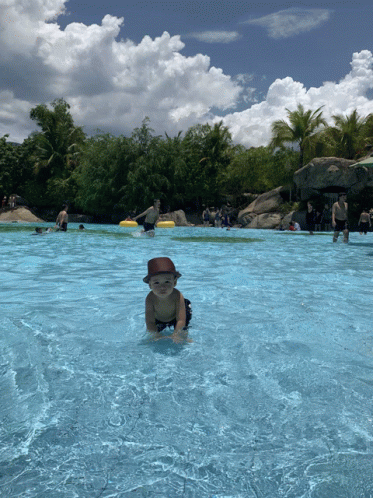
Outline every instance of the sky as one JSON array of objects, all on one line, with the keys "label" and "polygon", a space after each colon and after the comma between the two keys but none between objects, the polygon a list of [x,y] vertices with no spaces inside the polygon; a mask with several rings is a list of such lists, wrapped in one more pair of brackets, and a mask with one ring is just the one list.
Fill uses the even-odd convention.
[{"label": "sky", "polygon": [[156,134],[172,136],[198,123],[215,123],[221,121],[229,128],[234,141],[247,147],[267,145],[271,138],[271,125],[301,104],[307,109],[316,110],[323,105],[323,117],[332,125],[332,115],[349,115],[355,108],[362,117],[373,112],[373,8],[365,1],[308,2],[221,0],[105,0],[0,0],[0,135],[9,134],[8,141],[21,142],[38,127],[29,118],[30,110],[38,104],[50,104],[55,98],[64,98],[70,105],[75,124],[81,126],[88,135],[103,132],[129,136],[147,116]]}]

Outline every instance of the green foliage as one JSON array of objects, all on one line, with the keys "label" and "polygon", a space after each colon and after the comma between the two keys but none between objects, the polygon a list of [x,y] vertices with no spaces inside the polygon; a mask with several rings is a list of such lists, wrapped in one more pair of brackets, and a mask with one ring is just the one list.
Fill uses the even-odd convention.
[{"label": "green foliage", "polygon": [[[163,208],[200,210],[203,204],[218,206],[225,202],[227,196],[239,202],[244,193],[258,194],[282,186],[292,189],[294,171],[314,157],[329,156],[357,157],[363,154],[367,146],[373,144],[373,114],[361,119],[355,110],[348,116],[334,116],[335,126],[327,127],[320,108],[314,111],[304,109],[300,103],[295,111],[288,111],[288,119],[274,122],[272,128],[272,140],[269,146],[247,149],[240,145],[234,145],[229,130],[221,123],[196,125],[174,137],[155,135],[148,118],[128,137],[99,134],[87,139],[82,129],[74,125],[69,106],[63,99],[56,99],[50,106],[40,105],[31,110],[30,117],[40,127],[40,131],[32,135],[19,146],[6,142],[6,136],[0,138],[0,188],[5,195],[16,193],[27,199],[32,207],[56,207],[68,200],[80,210],[88,214],[108,216],[115,214],[121,216],[133,211],[140,212],[152,204],[155,197],[161,199]],[[286,212],[296,209],[296,204],[289,203],[284,205]]]},{"label": "green foliage", "polygon": [[364,150],[366,143],[366,133],[369,132],[368,123],[372,118],[372,114],[364,118],[359,116],[356,109],[348,116],[338,115],[334,115],[333,118],[335,125],[334,127],[329,127],[327,131],[331,142],[335,148],[335,155],[338,157],[343,157],[347,159],[353,159]]},{"label": "green foliage", "polygon": [[32,166],[29,160],[30,150],[30,143],[26,139],[22,145],[14,144],[7,142],[8,135],[5,135],[0,138],[0,193],[2,196],[6,195],[8,196],[16,193],[24,197],[25,196],[24,187],[26,182],[33,177]]},{"label": "green foliage", "polygon": [[321,107],[314,111],[310,110],[305,110],[301,104],[298,103],[297,110],[293,111],[287,109],[289,123],[283,120],[275,121],[272,125],[272,135],[271,146],[274,150],[277,147],[282,147],[286,144],[291,144],[296,143],[299,148],[299,167],[301,168],[304,164],[304,156],[312,147],[312,145],[321,129],[321,127],[328,125],[322,117]]},{"label": "green foliage", "polygon": [[248,150],[240,151],[234,156],[226,170],[221,177],[221,188],[228,194],[238,197],[245,193],[261,193],[265,191],[271,190],[279,186],[292,185],[293,172],[297,169],[298,154],[288,149],[278,150],[274,154],[270,147],[260,147],[258,148],[252,148]]},{"label": "green foliage", "polygon": [[41,132],[36,133],[32,136],[33,146],[32,160],[37,183],[44,185],[43,194],[38,205],[60,206],[61,202],[74,197],[75,191],[74,181],[71,177],[73,172],[79,163],[80,152],[85,139],[85,134],[81,128],[75,126],[69,110],[69,104],[62,99],[57,99],[51,103],[51,109],[44,105],[39,105],[30,110],[30,119],[34,120],[41,129]]},{"label": "green foliage", "polygon": [[131,144],[129,140],[124,137],[114,137],[109,134],[101,134],[87,140],[82,149],[80,163],[73,174],[73,178],[77,185],[77,193],[75,199],[76,205],[88,214],[101,214],[112,213],[117,207],[123,194],[121,191],[126,184],[128,171],[131,160]]},{"label": "green foliage", "polygon": [[287,203],[283,203],[280,207],[280,211],[284,214],[287,214],[293,211],[298,211],[300,207],[300,203],[298,202],[285,202]]}]

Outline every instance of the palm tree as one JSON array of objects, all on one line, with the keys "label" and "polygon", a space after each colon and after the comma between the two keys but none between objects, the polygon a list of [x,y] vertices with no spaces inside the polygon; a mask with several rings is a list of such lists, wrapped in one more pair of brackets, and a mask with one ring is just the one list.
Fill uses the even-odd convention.
[{"label": "palm tree", "polygon": [[309,110],[305,110],[301,104],[298,104],[297,108],[294,112],[287,109],[288,115],[288,119],[290,124],[284,120],[275,121],[272,125],[272,139],[270,145],[273,149],[277,147],[282,147],[286,144],[296,143],[299,148],[299,168],[303,167],[305,150],[310,147],[314,138],[320,131],[321,126],[326,126],[326,122],[322,117],[322,106],[315,111]]},{"label": "palm tree", "polygon": [[46,105],[39,105],[30,110],[30,118],[36,122],[41,127],[42,131],[35,134],[34,138],[36,147],[35,154],[35,169],[37,173],[44,169],[47,171],[49,176],[54,176],[63,178],[69,176],[72,170],[76,167],[79,153],[79,149],[84,141],[85,135],[82,129],[74,125],[72,116],[69,111],[70,107],[63,99],[57,99],[51,103],[53,110],[48,109]]},{"label": "palm tree", "polygon": [[356,109],[349,115],[332,115],[335,125],[327,130],[335,144],[336,150],[336,155],[349,159],[354,159],[357,153],[365,147],[365,143],[367,128],[367,123],[372,120],[372,115],[370,114],[364,118],[360,117]]}]

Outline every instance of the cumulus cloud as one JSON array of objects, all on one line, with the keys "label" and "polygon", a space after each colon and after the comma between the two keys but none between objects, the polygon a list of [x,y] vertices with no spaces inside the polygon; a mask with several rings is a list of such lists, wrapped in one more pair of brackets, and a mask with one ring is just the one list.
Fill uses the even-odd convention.
[{"label": "cumulus cloud", "polygon": [[330,19],[331,11],[326,9],[295,9],[282,10],[275,13],[258,18],[245,21],[243,24],[260,26],[266,29],[270,37],[275,39],[292,37],[301,33],[310,31],[319,27]]},{"label": "cumulus cloud", "polygon": [[[223,73],[222,69],[211,66],[209,57],[201,54],[189,57],[180,54],[185,45],[178,36],[171,36],[166,32],[154,39],[146,36],[137,44],[129,40],[117,40],[124,20],[108,15],[100,23],[87,26],[81,23],[70,23],[63,31],[55,20],[64,8],[65,0],[0,0],[0,136],[9,133],[10,140],[20,142],[36,128],[29,118],[30,109],[40,103],[47,103],[62,96],[69,102],[75,123],[84,127],[88,133],[101,129],[116,134],[129,134],[148,115],[157,134],[175,134],[197,123],[223,121],[231,130],[234,140],[248,146],[265,145],[270,141],[272,121],[287,118],[286,108],[294,110],[299,102],[305,107],[315,109],[324,104],[324,118],[331,120],[332,114],[348,114],[356,108],[362,117],[373,111],[373,101],[366,96],[373,87],[373,57],[371,52],[366,50],[353,54],[351,71],[339,82],[327,82],[318,88],[308,88],[289,77],[273,81],[263,101],[257,102],[252,74],[243,74],[232,77]],[[233,112],[238,101],[250,107],[241,112]]]},{"label": "cumulus cloud", "polygon": [[191,33],[187,35],[183,36],[183,38],[193,38],[199,41],[207,43],[226,43],[224,44],[230,43],[236,41],[242,37],[238,32],[234,31],[220,31],[214,30],[216,31],[207,31],[201,32]]},{"label": "cumulus cloud", "polygon": [[224,124],[229,127],[234,140],[248,147],[253,146],[267,145],[271,138],[271,126],[274,121],[288,118],[286,109],[295,110],[299,103],[307,109],[316,109],[323,105],[323,117],[332,125],[332,116],[337,114],[348,115],[355,109],[361,117],[373,112],[373,101],[368,98],[366,93],[373,88],[373,55],[369,50],[364,50],[359,53],[354,53],[351,64],[351,71],[342,79],[338,82],[326,82],[319,88],[312,87],[307,89],[302,83],[295,81],[290,77],[275,80],[269,88],[266,99],[244,111],[229,114],[223,117],[216,116],[213,121],[217,122],[222,119]]},{"label": "cumulus cloud", "polygon": [[[29,101],[29,109],[41,102],[48,102],[62,96],[70,103],[75,122],[89,130],[104,128],[116,133],[127,133],[140,124],[145,116],[149,116],[153,127],[170,133],[185,129],[209,114],[213,106],[222,109],[233,108],[242,91],[241,85],[221,70],[210,65],[210,57],[199,54],[188,58],[179,53],[185,47],[179,36],[171,36],[166,32],[154,39],[146,35],[139,44],[117,39],[124,20],[107,14],[100,25],[94,24],[89,26],[79,23],[70,23],[63,31],[55,20],[64,8],[64,0],[0,0],[0,49],[3,56],[0,62],[0,91],[11,91],[20,120],[24,122],[24,101]],[[7,129],[15,141],[26,130],[22,127]],[[6,94],[7,103],[0,101],[0,114],[8,106],[9,94]],[[4,130],[9,124],[8,120],[0,129]],[[30,121],[29,128],[30,133],[34,124]]]}]

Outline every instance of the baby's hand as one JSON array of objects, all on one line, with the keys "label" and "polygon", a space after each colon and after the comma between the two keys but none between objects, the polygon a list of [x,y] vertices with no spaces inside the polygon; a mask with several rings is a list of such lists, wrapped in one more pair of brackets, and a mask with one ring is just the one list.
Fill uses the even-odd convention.
[{"label": "baby's hand", "polygon": [[183,341],[190,343],[194,341],[188,337],[188,332],[187,328],[184,328],[179,331],[171,335],[171,337],[174,343],[178,343],[185,342]]}]

